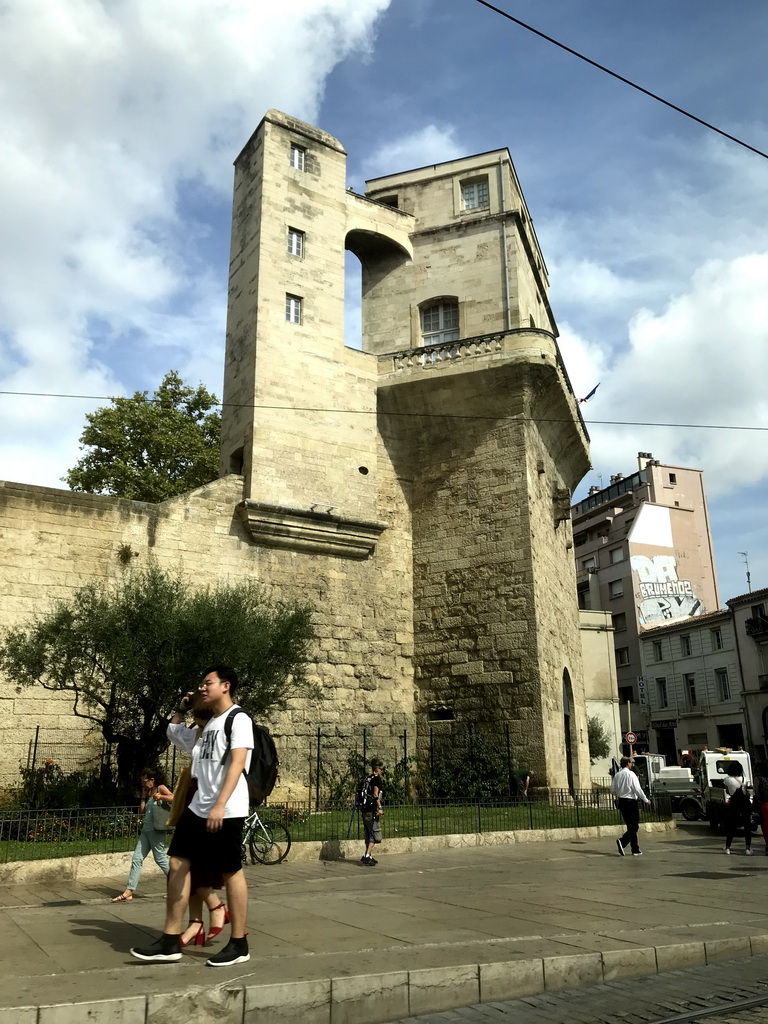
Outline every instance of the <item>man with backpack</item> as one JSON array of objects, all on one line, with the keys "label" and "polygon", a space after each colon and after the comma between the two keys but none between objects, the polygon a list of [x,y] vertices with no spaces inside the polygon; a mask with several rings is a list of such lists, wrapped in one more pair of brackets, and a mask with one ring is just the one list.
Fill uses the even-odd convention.
[{"label": "man with backpack", "polygon": [[189,897],[191,868],[222,874],[225,881],[231,924],[231,937],[224,950],[206,960],[209,967],[229,966],[248,961],[250,957],[246,935],[247,887],[242,867],[242,841],[243,823],[249,812],[249,791],[247,778],[254,741],[254,730],[250,717],[239,709],[232,699],[239,683],[236,671],[220,664],[207,670],[199,687],[204,705],[211,708],[213,714],[196,743],[184,725],[190,694],[183,698],[168,727],[168,734],[182,745],[186,737],[192,760],[192,775],[197,782],[195,794],[179,820],[169,848],[170,865],[164,933],[152,946],[131,948],[131,954],[137,959],[153,962],[172,962],[181,959],[180,938]]},{"label": "man with backpack", "polygon": [[382,776],[383,762],[378,758],[373,758],[370,763],[372,774],[362,781],[358,790],[357,799],[358,808],[362,815],[365,831],[365,851],[360,863],[366,866],[375,866],[378,862],[372,855],[374,846],[381,843],[382,837],[380,820],[383,814],[382,806],[383,796],[383,783]]}]

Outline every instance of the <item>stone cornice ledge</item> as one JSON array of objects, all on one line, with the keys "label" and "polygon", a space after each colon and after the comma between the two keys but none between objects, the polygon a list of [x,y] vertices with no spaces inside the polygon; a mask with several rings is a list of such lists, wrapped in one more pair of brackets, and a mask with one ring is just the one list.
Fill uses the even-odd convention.
[{"label": "stone cornice ledge", "polygon": [[332,513],[272,504],[246,499],[237,506],[237,510],[255,543],[268,546],[355,559],[366,559],[374,553],[378,538],[386,528],[386,524],[340,516]]}]

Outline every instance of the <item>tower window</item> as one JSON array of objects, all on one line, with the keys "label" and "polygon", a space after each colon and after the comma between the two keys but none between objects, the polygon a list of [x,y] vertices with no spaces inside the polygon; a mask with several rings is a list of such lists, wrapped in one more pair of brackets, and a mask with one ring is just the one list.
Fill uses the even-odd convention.
[{"label": "tower window", "polygon": [[285,312],[286,320],[292,323],[298,324],[302,324],[302,298],[294,295],[286,294],[286,299]]},{"label": "tower window", "polygon": [[422,343],[426,345],[439,344],[459,340],[459,320],[458,303],[454,301],[443,301],[422,308],[421,313]]},{"label": "tower window", "polygon": [[489,196],[488,177],[466,182],[461,184],[463,210],[468,210],[481,208],[489,206]]},{"label": "tower window", "polygon": [[303,257],[304,251],[304,232],[288,227],[288,253],[294,256]]},{"label": "tower window", "polygon": [[292,143],[290,149],[290,166],[296,169],[303,171],[306,169],[306,150],[305,148]]}]

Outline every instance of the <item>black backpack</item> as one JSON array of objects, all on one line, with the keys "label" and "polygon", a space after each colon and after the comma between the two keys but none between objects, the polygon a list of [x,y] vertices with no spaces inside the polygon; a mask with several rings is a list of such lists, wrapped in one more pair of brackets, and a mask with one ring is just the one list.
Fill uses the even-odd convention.
[{"label": "black backpack", "polygon": [[[251,719],[254,741],[249,770],[243,772],[247,780],[250,805],[259,807],[272,792],[278,777],[279,760],[274,742],[267,728],[256,724]],[[226,718],[224,725],[226,744],[225,753],[221,763],[223,766],[230,751],[233,720],[238,713],[247,713],[240,707],[233,709]]]},{"label": "black backpack", "polygon": [[357,809],[363,813],[372,812],[376,805],[376,801],[372,791],[372,786],[373,776],[367,776],[359,782],[356,792],[355,801]]}]

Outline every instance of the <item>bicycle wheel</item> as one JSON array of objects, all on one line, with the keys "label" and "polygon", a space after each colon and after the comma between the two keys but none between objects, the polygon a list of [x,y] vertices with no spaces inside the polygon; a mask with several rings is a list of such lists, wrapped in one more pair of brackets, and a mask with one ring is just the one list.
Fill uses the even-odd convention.
[{"label": "bicycle wheel", "polygon": [[278,822],[261,822],[254,830],[249,839],[248,845],[252,863],[261,863],[267,865],[280,863],[287,855],[291,846],[291,837],[286,827]]}]

